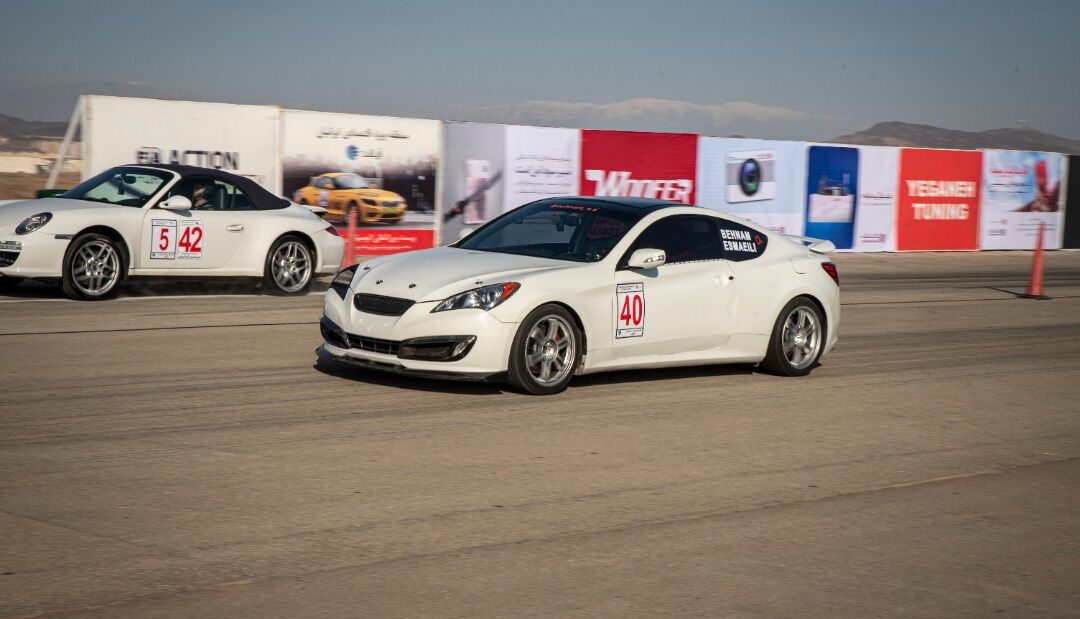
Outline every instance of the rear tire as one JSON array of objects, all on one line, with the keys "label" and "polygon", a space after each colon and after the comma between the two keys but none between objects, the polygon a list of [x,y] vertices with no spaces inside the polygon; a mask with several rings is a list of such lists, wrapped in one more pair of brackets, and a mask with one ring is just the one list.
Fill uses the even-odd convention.
[{"label": "rear tire", "polygon": [[566,309],[556,304],[546,304],[531,312],[521,324],[513,342],[508,367],[508,383],[516,390],[533,395],[550,395],[564,391],[574,375],[582,357],[584,338],[574,319]]},{"label": "rear tire", "polygon": [[63,292],[70,298],[78,300],[101,300],[113,297],[117,293],[126,268],[124,256],[111,238],[100,234],[90,233],[81,236],[72,241],[64,256],[61,287]]},{"label": "rear tire", "polygon": [[273,294],[284,296],[299,295],[307,292],[312,282],[315,267],[314,253],[305,240],[293,235],[287,235],[274,242],[267,255],[264,267],[263,288]]},{"label": "rear tire", "polygon": [[827,332],[824,319],[816,304],[809,297],[801,296],[789,302],[780,313],[774,326],[767,353],[762,365],[768,372],[781,376],[805,376],[816,366],[824,350]]}]

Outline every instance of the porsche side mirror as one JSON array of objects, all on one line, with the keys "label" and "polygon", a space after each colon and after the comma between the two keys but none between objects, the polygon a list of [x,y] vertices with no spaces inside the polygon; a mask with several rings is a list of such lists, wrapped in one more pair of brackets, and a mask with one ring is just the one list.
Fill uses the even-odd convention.
[{"label": "porsche side mirror", "polygon": [[666,255],[663,250],[648,248],[643,248],[637,250],[632,253],[627,263],[627,267],[631,269],[650,269],[659,267],[666,263]]},{"label": "porsche side mirror", "polygon": [[464,239],[471,234],[474,230],[468,227],[460,229],[458,236],[459,241]]},{"label": "porsche side mirror", "polygon": [[191,210],[192,206],[191,200],[185,196],[181,195],[174,195],[158,204],[159,208],[176,211]]}]

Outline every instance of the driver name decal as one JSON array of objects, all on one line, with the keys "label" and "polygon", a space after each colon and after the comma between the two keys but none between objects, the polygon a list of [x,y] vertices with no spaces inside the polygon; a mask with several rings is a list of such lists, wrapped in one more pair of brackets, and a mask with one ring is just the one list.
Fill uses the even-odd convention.
[{"label": "driver name decal", "polygon": [[627,284],[616,284],[616,339],[635,337],[640,337],[644,336],[645,314],[644,283],[631,283]]},{"label": "driver name decal", "polygon": [[721,236],[723,240],[723,248],[725,252],[730,251],[735,251],[753,253],[758,253],[758,249],[749,231],[745,230],[735,230],[720,228]]}]

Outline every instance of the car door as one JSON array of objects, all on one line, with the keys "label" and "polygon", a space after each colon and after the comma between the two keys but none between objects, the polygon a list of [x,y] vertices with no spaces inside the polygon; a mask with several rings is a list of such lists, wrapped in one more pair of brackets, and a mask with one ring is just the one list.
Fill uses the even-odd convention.
[{"label": "car door", "polygon": [[[614,317],[613,350],[616,357],[627,358],[669,355],[697,358],[708,357],[707,352],[723,347],[729,334],[726,289],[732,273],[724,260],[715,219],[709,216],[687,215],[672,215],[656,221],[640,234],[620,261],[614,274]],[[662,249],[666,255],[666,264],[654,269],[628,269],[625,263],[636,249]]]},{"label": "car door", "polygon": [[168,195],[183,195],[192,200],[193,206],[190,210],[174,211],[155,207],[146,211],[143,224],[142,252],[138,262],[140,269],[152,272],[199,272],[220,269],[226,266],[242,245],[245,236],[246,216],[243,208],[234,208],[234,202],[242,206],[246,199],[238,203],[237,195],[243,195],[233,184],[218,179],[202,177],[188,177],[177,183]]}]

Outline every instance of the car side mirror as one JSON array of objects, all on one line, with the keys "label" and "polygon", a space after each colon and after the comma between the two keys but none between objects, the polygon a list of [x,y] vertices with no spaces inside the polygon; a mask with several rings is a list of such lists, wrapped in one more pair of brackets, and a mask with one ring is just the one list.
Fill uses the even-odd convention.
[{"label": "car side mirror", "polygon": [[627,267],[631,269],[650,269],[659,267],[666,263],[666,255],[663,250],[648,248],[643,248],[634,251],[631,255],[627,263]]},{"label": "car side mirror", "polygon": [[464,239],[468,236],[474,231],[473,228],[465,227],[460,230],[458,236],[459,241]]},{"label": "car side mirror", "polygon": [[181,195],[174,195],[158,204],[159,208],[176,211],[191,210],[192,206],[191,200],[185,196]]}]

